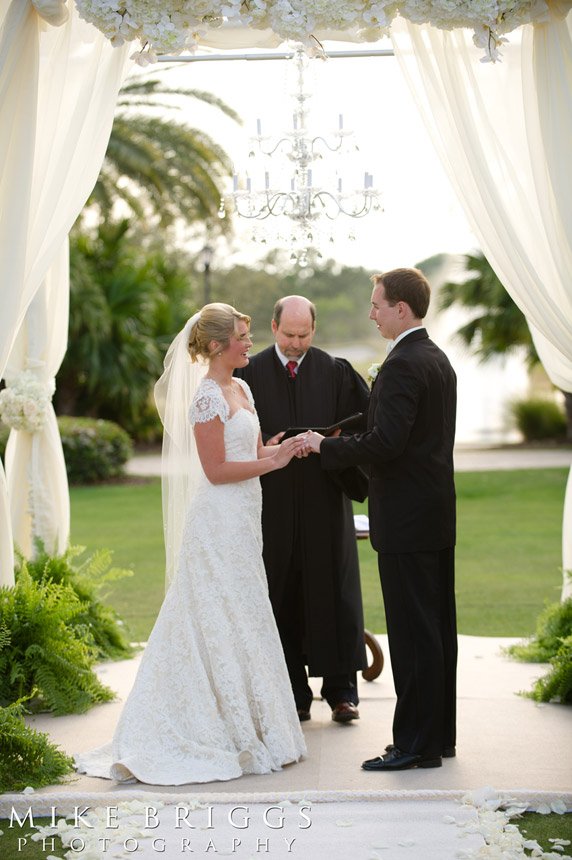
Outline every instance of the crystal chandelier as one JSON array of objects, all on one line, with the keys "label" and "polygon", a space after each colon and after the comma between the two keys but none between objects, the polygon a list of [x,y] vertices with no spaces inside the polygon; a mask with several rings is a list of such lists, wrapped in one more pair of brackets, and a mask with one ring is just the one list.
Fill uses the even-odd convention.
[{"label": "crystal chandelier", "polygon": [[[355,219],[381,209],[380,195],[374,188],[372,174],[360,171],[364,181],[361,188],[349,188],[345,169],[355,158],[358,148],[352,142],[353,132],[344,129],[343,114],[338,115],[338,129],[328,138],[321,135],[311,136],[308,126],[310,96],[305,87],[305,74],[309,60],[303,46],[297,44],[292,61],[295,65],[296,81],[291,128],[278,140],[263,136],[261,119],[257,119],[257,135],[252,139],[249,157],[249,168],[244,175],[234,174],[232,193],[222,200],[219,215],[224,218],[227,206],[240,217],[256,222],[267,222],[264,230],[256,223],[252,238],[265,244],[271,231],[275,240],[287,244],[291,252],[291,259],[303,267],[307,265],[309,255],[314,249],[320,258],[319,246],[324,239],[324,225],[342,215]],[[316,181],[326,172],[321,161],[334,168],[321,185]],[[279,217],[274,231],[267,230],[270,216]],[[277,176],[283,186],[273,184]],[[355,238],[351,232],[347,238]],[[331,234],[328,241],[334,242]]]}]

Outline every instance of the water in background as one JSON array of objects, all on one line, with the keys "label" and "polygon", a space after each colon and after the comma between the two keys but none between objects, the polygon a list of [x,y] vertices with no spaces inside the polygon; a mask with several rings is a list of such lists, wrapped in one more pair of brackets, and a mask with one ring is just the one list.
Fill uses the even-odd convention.
[{"label": "water in background", "polygon": [[[458,380],[457,444],[493,444],[520,441],[521,437],[511,422],[509,411],[509,402],[528,396],[529,380],[524,355],[494,358],[483,364],[468,352],[467,348],[454,338],[454,333],[469,319],[469,314],[463,310],[452,308],[446,311],[437,312],[437,297],[440,284],[452,279],[459,270],[459,258],[444,254],[443,262],[429,275],[432,286],[432,301],[425,323],[432,340],[446,352],[457,374]],[[381,361],[385,357],[386,341],[379,337],[379,348],[374,341],[366,343],[323,346],[327,351],[346,358],[363,374],[370,363]]]}]

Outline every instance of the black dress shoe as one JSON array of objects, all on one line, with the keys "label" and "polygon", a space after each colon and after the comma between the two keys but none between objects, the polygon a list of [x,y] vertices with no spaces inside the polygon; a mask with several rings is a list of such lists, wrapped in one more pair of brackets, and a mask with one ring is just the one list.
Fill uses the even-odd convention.
[{"label": "black dress shoe", "polygon": [[311,714],[309,709],[299,708],[297,710],[298,717],[300,722],[302,722],[307,721],[311,719]]},{"label": "black dress shoe", "polygon": [[359,718],[359,712],[357,707],[352,702],[344,701],[337,704],[332,711],[332,720],[342,723],[345,723]]},{"label": "black dress shoe", "polygon": [[[456,757],[456,748],[453,746],[449,747],[446,747],[443,749],[441,754],[442,758],[451,758]],[[395,744],[390,744],[385,747],[385,751],[389,752],[395,748]]]},{"label": "black dress shoe", "polygon": [[367,760],[362,763],[362,768],[366,770],[379,771],[394,771],[415,768],[427,768],[440,767],[442,764],[441,757],[431,758],[425,758],[418,754],[403,752],[392,744],[392,749],[383,756],[379,756],[375,758]]}]

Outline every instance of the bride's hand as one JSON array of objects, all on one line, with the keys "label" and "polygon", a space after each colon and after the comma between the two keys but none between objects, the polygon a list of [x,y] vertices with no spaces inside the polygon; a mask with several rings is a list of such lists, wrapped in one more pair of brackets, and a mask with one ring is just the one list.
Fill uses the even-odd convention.
[{"label": "bride's hand", "polygon": [[273,459],[277,468],[281,468],[288,464],[292,458],[297,455],[302,450],[303,444],[299,437],[291,437],[278,444],[276,453],[273,455]]}]

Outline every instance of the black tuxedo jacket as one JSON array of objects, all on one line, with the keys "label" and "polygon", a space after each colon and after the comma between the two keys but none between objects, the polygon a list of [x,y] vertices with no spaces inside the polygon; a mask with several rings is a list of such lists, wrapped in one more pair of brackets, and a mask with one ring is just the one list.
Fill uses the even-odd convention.
[{"label": "black tuxedo jacket", "polygon": [[369,505],[370,535],[373,548],[382,553],[401,553],[440,550],[455,544],[455,497],[453,457],[456,411],[456,376],[446,356],[429,338],[424,328],[408,335],[397,343],[381,367],[373,387],[368,416],[368,432],[350,437],[326,438],[321,444],[321,462],[324,469],[338,469],[350,465],[370,465]]}]

